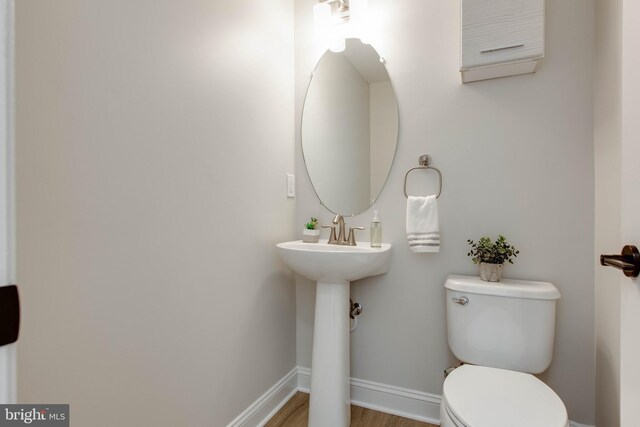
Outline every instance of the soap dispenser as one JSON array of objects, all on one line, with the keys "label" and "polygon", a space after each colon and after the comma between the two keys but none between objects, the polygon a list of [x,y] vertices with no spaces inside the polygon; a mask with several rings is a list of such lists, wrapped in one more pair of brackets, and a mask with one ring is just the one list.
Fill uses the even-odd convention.
[{"label": "soap dispenser", "polygon": [[371,234],[370,239],[371,243],[371,247],[376,248],[382,248],[382,225],[378,217],[378,210],[374,210],[374,217],[371,224]]}]

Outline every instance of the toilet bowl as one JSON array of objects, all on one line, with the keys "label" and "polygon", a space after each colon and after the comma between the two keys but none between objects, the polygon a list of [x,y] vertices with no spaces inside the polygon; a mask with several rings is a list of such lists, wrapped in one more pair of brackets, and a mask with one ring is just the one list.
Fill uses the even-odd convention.
[{"label": "toilet bowl", "polygon": [[566,409],[562,401],[552,389],[533,375],[545,371],[551,363],[555,331],[555,305],[561,294],[551,283],[510,280],[494,283],[482,282],[479,277],[461,276],[449,276],[445,284],[447,299],[447,330],[449,346],[458,359],[465,363],[451,372],[444,381],[440,414],[442,427],[567,427],[569,423]]},{"label": "toilet bowl", "polygon": [[440,411],[441,427],[565,427],[569,426],[567,412],[563,403],[553,390],[533,375],[514,371],[471,365],[463,365],[452,372],[445,381]]}]

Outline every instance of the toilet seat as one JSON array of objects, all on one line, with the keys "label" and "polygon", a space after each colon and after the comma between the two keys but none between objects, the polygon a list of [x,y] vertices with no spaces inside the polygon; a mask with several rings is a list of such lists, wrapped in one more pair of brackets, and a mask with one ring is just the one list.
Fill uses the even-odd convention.
[{"label": "toilet seat", "polygon": [[453,423],[461,427],[566,427],[568,423],[567,411],[562,401],[551,388],[532,375],[515,371],[472,365],[463,365],[452,372],[445,380],[443,390],[443,407]]}]

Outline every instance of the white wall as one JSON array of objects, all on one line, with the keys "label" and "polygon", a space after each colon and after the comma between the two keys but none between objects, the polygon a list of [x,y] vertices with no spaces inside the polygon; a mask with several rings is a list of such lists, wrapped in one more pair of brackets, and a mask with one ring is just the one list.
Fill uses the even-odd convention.
[{"label": "white wall", "polygon": [[[621,217],[621,95],[622,37],[622,0],[597,0],[596,5],[595,115],[594,121],[595,156],[595,255],[618,253],[623,244],[620,237]],[[596,426],[620,426],[620,272],[614,269],[601,267],[596,257],[595,263],[596,385]]]},{"label": "white wall", "polygon": [[[380,20],[373,45],[385,59],[400,107],[400,140],[390,178],[374,208],[381,211],[384,241],[394,244],[390,273],[352,284],[352,296],[365,307],[356,332],[352,334],[352,377],[440,394],[443,379],[442,370],[454,363],[446,341],[443,281],[450,273],[477,274],[477,269],[467,257],[466,239],[503,233],[522,251],[517,263],[505,269],[506,277],[546,280],[555,283],[563,295],[557,310],[557,333],[554,360],[549,370],[541,376],[563,399],[573,420],[587,424],[594,424],[594,207],[593,120],[594,0],[547,1],[546,57],[536,74],[461,85],[459,73],[459,2],[447,2],[371,0],[370,4]],[[444,176],[443,196],[439,199],[442,245],[440,254],[412,254],[405,239],[405,199],[401,191],[405,171],[416,164],[420,154],[430,154]],[[309,73],[313,66],[312,0],[296,0],[296,119],[298,124]],[[313,319],[314,285],[297,277],[298,364],[309,367]],[[326,224],[331,215],[319,205],[305,174],[298,140],[296,162],[298,173],[297,225],[313,214]],[[422,183],[417,177],[410,192],[435,190],[435,174],[424,174]],[[348,220],[349,224],[368,226],[372,216],[372,210]]]},{"label": "white wall", "polygon": [[[360,212],[369,205],[370,179],[369,172],[370,142],[370,93],[369,84],[353,65],[342,55],[329,52],[323,57],[314,73],[314,78],[310,88],[304,113],[305,117],[302,133],[305,137],[304,153],[310,176],[316,177],[314,182],[316,191],[330,209],[351,213]],[[349,197],[349,194],[358,194],[360,197]],[[341,191],[333,191],[339,187]]]},{"label": "white wall", "polygon": [[294,170],[293,5],[291,1],[127,0],[20,0],[17,5],[17,88],[18,270],[23,302],[23,323],[19,356],[19,401],[70,403],[74,426],[221,426],[227,424],[295,366],[295,299],[292,273],[276,258],[275,242],[293,239],[294,201],[285,199],[285,174]]}]

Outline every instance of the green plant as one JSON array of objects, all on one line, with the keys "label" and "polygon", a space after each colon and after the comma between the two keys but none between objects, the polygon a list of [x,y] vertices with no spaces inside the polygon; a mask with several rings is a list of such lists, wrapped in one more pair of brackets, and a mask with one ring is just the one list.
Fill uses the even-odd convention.
[{"label": "green plant", "polygon": [[311,221],[305,224],[306,229],[313,230],[315,230],[317,226],[318,222],[318,219],[313,217],[311,217]]},{"label": "green plant", "polygon": [[468,239],[467,242],[471,247],[471,249],[467,255],[472,257],[472,261],[476,264],[481,263],[501,264],[505,262],[513,263],[513,258],[517,257],[519,251],[514,246],[509,244],[504,236],[500,235],[494,243],[489,237],[481,237],[477,244],[472,240]]}]

